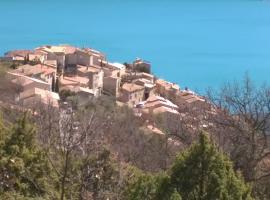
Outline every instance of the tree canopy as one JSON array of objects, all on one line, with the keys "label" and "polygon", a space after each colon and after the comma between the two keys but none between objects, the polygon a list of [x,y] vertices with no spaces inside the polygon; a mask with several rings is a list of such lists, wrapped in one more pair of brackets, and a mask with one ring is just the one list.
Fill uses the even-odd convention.
[{"label": "tree canopy", "polygon": [[146,175],[144,174],[138,177],[137,180],[128,187],[128,195],[127,199],[133,200],[140,199],[158,200],[167,199],[179,199],[198,200],[220,199],[223,200],[251,200],[252,198],[250,194],[250,188],[243,180],[240,174],[234,172],[232,164],[228,157],[218,150],[205,133],[201,133],[199,141],[187,150],[178,155],[171,169],[167,173],[167,175]]},{"label": "tree canopy", "polygon": [[[36,131],[33,125],[29,122],[26,114],[19,118],[15,124],[10,127],[4,129],[0,127],[0,142],[1,146],[0,157],[0,197],[4,199],[9,197],[18,198],[21,196],[31,198],[35,198],[42,197],[50,199],[57,197],[57,194],[52,189],[54,186],[51,181],[52,180],[50,167],[45,155],[45,152],[36,144],[35,137]],[[1,119],[0,126],[3,123]]]}]

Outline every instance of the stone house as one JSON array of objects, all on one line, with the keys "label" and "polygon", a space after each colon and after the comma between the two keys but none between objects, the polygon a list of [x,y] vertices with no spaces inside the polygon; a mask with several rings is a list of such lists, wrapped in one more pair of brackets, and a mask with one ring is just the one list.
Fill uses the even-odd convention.
[{"label": "stone house", "polygon": [[40,79],[47,82],[48,83],[52,83],[53,78],[55,81],[56,77],[56,68],[46,65],[42,64],[38,64],[36,65],[24,65],[20,66],[15,70],[13,70],[13,72],[25,75],[31,77],[35,78]]},{"label": "stone house", "polygon": [[107,76],[109,77],[104,77],[103,82],[103,87],[104,93],[111,95],[117,98],[119,97],[120,93],[120,85],[121,81],[120,77],[114,76]]},{"label": "stone house", "polygon": [[159,96],[151,96],[144,102],[140,102],[136,107],[140,108],[142,113],[145,115],[149,115],[162,114],[166,113],[167,114],[177,115],[179,114],[178,110],[178,106],[174,104],[170,101],[169,100]]},{"label": "stone house", "polygon": [[121,93],[120,100],[121,101],[127,104],[128,106],[133,107],[144,99],[144,86],[138,85],[134,83],[124,83],[121,89]]},{"label": "stone house", "polygon": [[61,76],[59,80],[60,87],[60,91],[65,90],[69,90],[75,92],[77,86],[78,87],[85,87],[85,88],[89,87],[89,79],[86,77],[75,76],[71,77]]},{"label": "stone house", "polygon": [[144,72],[151,73],[151,65],[149,61],[146,61],[142,59],[138,58],[136,58],[136,59],[133,63],[133,68],[134,70]]},{"label": "stone house", "polygon": [[181,112],[189,111],[191,109],[211,109],[211,108],[210,104],[207,103],[204,98],[203,98],[199,96],[194,93],[187,91],[180,91],[182,92],[178,92],[175,103],[178,105]]},{"label": "stone house", "polygon": [[38,88],[30,88],[26,90],[25,90],[19,94],[19,96],[18,100],[23,106],[31,108],[37,106],[39,106],[40,103],[43,104],[58,108],[59,106],[58,102],[60,99],[58,93],[53,92],[46,90]]},{"label": "stone house", "polygon": [[144,99],[142,100],[145,100],[154,95],[155,95],[155,93],[156,87],[154,83],[147,79],[143,78],[140,78],[133,81],[133,82],[138,85],[144,86],[145,89],[144,94]]},{"label": "stone house", "polygon": [[46,59],[49,60],[56,60],[57,62],[57,68],[58,66],[59,70],[63,70],[65,66],[65,47],[63,46],[45,46],[37,48],[35,50],[43,53],[46,54]]},{"label": "stone house", "polygon": [[82,50],[86,52],[90,55],[92,56],[92,61],[91,61],[93,66],[98,66],[102,67],[102,62],[105,61],[106,61],[106,57],[105,54],[102,53],[96,50],[89,48],[82,48]]},{"label": "stone house", "polygon": [[73,52],[71,52],[66,54],[65,63],[65,71],[70,72],[68,71],[74,72],[76,71],[76,67],[77,65],[86,66],[93,66],[93,56],[87,52],[79,49],[78,48]]},{"label": "stone house", "polygon": [[77,69],[77,75],[83,77],[87,77],[89,80],[89,88],[95,90],[99,90],[101,94],[101,92],[103,88],[103,81],[104,73],[102,69],[101,68],[84,66],[79,66],[78,64]]},{"label": "stone house", "polygon": [[28,60],[30,61],[34,61],[42,63],[44,63],[45,60],[47,60],[47,53],[37,50],[34,50],[34,51],[28,54]]},{"label": "stone house", "polygon": [[15,51],[10,51],[5,53],[4,56],[7,58],[9,58],[14,61],[24,61],[28,60],[29,54],[34,52],[30,51],[32,50],[13,50]]},{"label": "stone house", "polygon": [[[16,95],[19,93],[30,89],[37,88],[50,91],[51,89],[51,84],[43,81],[39,79],[33,78],[21,74],[11,73],[13,72],[8,72],[6,77],[10,80],[10,83],[14,85]],[[18,96],[15,97],[15,101],[19,100],[18,99]]]},{"label": "stone house", "polygon": [[171,100],[174,101],[177,93],[180,91],[180,87],[177,84],[169,82],[166,81],[161,79],[157,79],[155,83],[156,83],[156,92],[162,96]]}]

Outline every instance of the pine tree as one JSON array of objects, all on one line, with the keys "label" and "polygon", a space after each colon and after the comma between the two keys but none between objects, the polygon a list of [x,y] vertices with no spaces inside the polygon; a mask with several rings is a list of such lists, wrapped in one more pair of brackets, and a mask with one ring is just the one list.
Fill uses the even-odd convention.
[{"label": "pine tree", "polygon": [[204,200],[215,199],[228,200],[232,199],[237,200],[248,200],[252,199],[250,195],[250,189],[244,182],[240,175],[236,174],[233,169],[232,164],[227,157],[223,153],[219,152],[206,134],[202,133],[200,136],[199,143],[195,144],[187,151],[180,154],[177,158],[171,170],[171,184],[181,195],[183,199],[196,200],[194,199]]},{"label": "pine tree", "polygon": [[1,148],[0,163],[0,173],[1,181],[0,194],[0,198],[7,196],[13,196],[14,198],[17,196],[30,197],[34,198],[41,197],[56,197],[57,195],[54,191],[54,185],[53,185],[50,167],[45,155],[45,153],[37,144],[35,138],[36,131],[33,125],[30,123],[26,114],[17,121],[8,131],[7,136],[4,141],[2,141],[3,144]]},{"label": "pine tree", "polygon": [[131,184],[125,193],[125,198],[129,200],[139,200],[143,199],[146,200],[153,200],[155,197],[157,192],[156,177],[152,175],[148,174],[144,174],[140,176],[139,175],[135,182]]},{"label": "pine tree", "polygon": [[176,190],[176,188],[173,193],[171,195],[169,199],[170,200],[182,200],[181,196],[180,195]]},{"label": "pine tree", "polygon": [[182,199],[191,200],[210,200],[214,199],[223,200],[252,200],[250,193],[250,187],[246,185],[241,176],[234,172],[231,162],[226,155],[219,151],[216,147],[210,140],[206,134],[201,133],[199,142],[195,144],[189,149],[179,154],[171,169],[167,174],[149,175],[142,174],[135,182],[128,186],[126,199],[131,200],[143,199],[156,200],[178,200]]},{"label": "pine tree", "polygon": [[54,89],[55,91],[53,92],[59,93],[59,79],[57,77],[55,83],[55,88]]}]

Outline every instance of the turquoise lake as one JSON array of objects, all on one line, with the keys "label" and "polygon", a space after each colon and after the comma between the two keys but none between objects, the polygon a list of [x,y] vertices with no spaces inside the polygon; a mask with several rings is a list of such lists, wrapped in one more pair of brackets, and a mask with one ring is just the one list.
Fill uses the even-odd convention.
[{"label": "turquoise lake", "polygon": [[47,44],[71,44],[79,46],[88,46],[105,52],[109,60],[121,62],[130,61],[138,57],[151,61],[154,73],[162,78],[178,83],[182,88],[186,86],[194,90],[203,91],[209,86],[217,87],[228,80],[241,79],[247,71],[258,85],[269,80],[270,68],[270,1],[248,0],[196,0],[89,0],[79,0],[75,1],[67,0],[0,0],[0,54],[13,49],[25,49]]}]

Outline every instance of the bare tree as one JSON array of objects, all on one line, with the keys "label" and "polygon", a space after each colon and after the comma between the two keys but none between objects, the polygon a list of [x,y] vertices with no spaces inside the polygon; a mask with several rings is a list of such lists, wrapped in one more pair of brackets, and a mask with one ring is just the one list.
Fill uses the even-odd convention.
[{"label": "bare tree", "polygon": [[209,99],[211,99],[216,108],[216,115],[212,115],[209,119],[215,125],[213,130],[219,137],[219,141],[223,147],[230,155],[235,164],[236,167],[242,170],[247,181],[258,181],[263,178],[270,177],[270,169],[266,170],[265,173],[258,172],[258,167],[262,161],[268,158],[269,159],[270,154],[269,139],[270,129],[269,125],[270,119],[270,88],[264,84],[262,87],[255,87],[248,76],[246,76],[242,84],[237,82],[226,84],[218,93],[208,92]]}]

